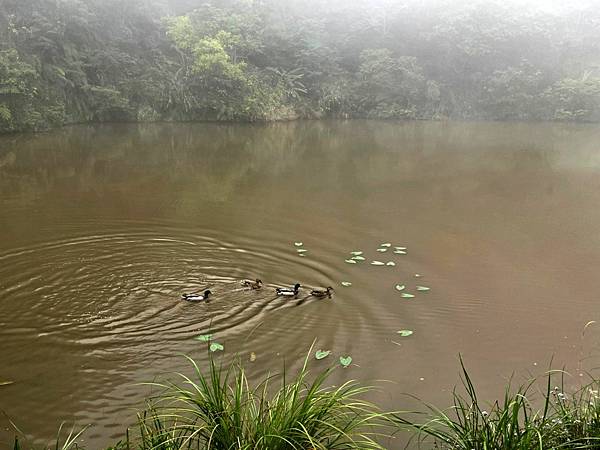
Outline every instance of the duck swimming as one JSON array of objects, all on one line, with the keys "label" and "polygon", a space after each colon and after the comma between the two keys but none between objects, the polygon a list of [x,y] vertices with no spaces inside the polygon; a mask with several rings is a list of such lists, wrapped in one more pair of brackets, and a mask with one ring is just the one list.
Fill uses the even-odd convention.
[{"label": "duck swimming", "polygon": [[184,300],[192,302],[207,301],[209,297],[212,293],[210,290],[205,290],[203,294],[199,294],[195,293],[187,294],[186,293],[182,294],[182,300]]},{"label": "duck swimming", "polygon": [[312,290],[310,295],[321,298],[326,297],[327,297],[331,298],[334,290],[331,286],[330,286],[325,289],[326,290],[320,289],[316,289]]},{"label": "duck swimming", "polygon": [[258,279],[254,281],[250,280],[246,280],[242,281],[242,286],[252,288],[250,289],[256,290],[261,289],[263,284],[262,280]]},{"label": "duck swimming", "polygon": [[276,288],[276,292],[278,296],[296,296],[298,293],[301,286],[299,283],[296,283],[293,288]]}]

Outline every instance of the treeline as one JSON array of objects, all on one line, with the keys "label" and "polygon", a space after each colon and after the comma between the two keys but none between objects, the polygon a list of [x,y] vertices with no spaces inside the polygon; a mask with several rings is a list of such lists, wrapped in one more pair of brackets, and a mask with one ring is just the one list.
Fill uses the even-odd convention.
[{"label": "treeline", "polygon": [[600,10],[592,7],[557,16],[530,9],[520,10],[505,5],[501,0],[459,5],[449,0],[439,2],[343,0],[224,0],[212,3],[194,0],[3,0],[0,4],[0,131],[39,130],[74,122],[186,120],[260,121],[328,117],[362,117],[384,119],[428,119],[547,120],[600,121]]}]

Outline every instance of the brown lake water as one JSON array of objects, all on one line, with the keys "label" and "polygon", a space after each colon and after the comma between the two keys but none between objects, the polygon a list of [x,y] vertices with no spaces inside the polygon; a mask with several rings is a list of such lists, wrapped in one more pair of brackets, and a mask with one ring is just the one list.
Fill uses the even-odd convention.
[{"label": "brown lake water", "polygon": [[[568,382],[577,385],[580,372],[597,367],[600,330],[593,325],[581,336],[586,322],[600,319],[600,127],[589,125],[428,122],[317,121],[266,125],[175,124],[78,126],[35,135],[0,137],[0,381],[15,381],[0,388],[0,449],[12,443],[11,419],[25,433],[43,443],[53,438],[60,423],[92,424],[83,441],[93,449],[120,438],[150,389],[138,384],[175,371],[190,371],[182,353],[206,362],[206,346],[192,338],[210,330],[225,347],[222,358],[257,356],[247,366],[254,381],[284,366],[297,370],[312,342],[333,355],[310,366],[323,369],[343,355],[352,355],[355,365],[335,372],[332,383],[352,378],[383,387],[375,398],[384,408],[403,409],[416,405],[403,394],[410,393],[444,407],[450,405],[450,389],[459,382],[459,352],[463,357],[483,398],[495,399],[513,372],[517,380],[542,373],[554,357],[554,366],[572,371]],[[207,287],[215,294],[208,305],[180,302],[179,294]],[[273,286],[306,285],[296,300],[275,298]],[[306,297],[308,287],[333,285],[335,297],[323,300]],[[239,290],[240,279],[260,277],[267,286],[257,293]],[[408,248],[406,255],[375,251],[381,242]],[[346,264],[352,250],[364,251],[365,262]],[[402,283],[415,298],[403,298],[394,285]],[[396,266],[371,266],[371,260],[394,261]],[[302,258],[293,243],[300,241],[307,251]],[[404,338],[395,333],[404,328],[415,332]],[[432,288],[426,292],[415,291],[417,284]]]}]

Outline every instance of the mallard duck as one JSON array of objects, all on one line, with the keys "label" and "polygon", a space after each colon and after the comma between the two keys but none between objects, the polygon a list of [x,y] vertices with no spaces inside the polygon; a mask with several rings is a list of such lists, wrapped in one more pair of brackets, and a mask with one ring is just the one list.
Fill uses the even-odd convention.
[{"label": "mallard duck", "polygon": [[248,287],[255,290],[260,289],[261,289],[263,284],[262,280],[258,279],[254,281],[250,280],[246,280],[242,281],[242,286],[247,287]]},{"label": "mallard duck", "polygon": [[185,293],[181,296],[183,300],[194,302],[196,302],[208,300],[209,296],[213,293],[209,290],[205,290],[202,294],[193,293],[189,294]]},{"label": "mallard duck", "polygon": [[315,289],[311,291],[311,295],[317,297],[332,297],[332,294],[334,290],[331,286],[330,286],[325,289]]},{"label": "mallard duck", "polygon": [[296,283],[293,288],[276,288],[276,292],[278,296],[296,296],[298,293],[301,286],[299,283]]}]

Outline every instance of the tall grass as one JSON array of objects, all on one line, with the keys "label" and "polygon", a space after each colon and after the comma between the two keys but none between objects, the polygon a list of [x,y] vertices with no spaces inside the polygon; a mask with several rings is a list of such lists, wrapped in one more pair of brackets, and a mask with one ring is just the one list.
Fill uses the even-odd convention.
[{"label": "tall grass", "polygon": [[308,357],[298,373],[288,380],[285,373],[280,377],[269,377],[252,388],[243,366],[236,362],[225,368],[211,359],[205,372],[194,360],[188,358],[193,368],[193,376],[178,374],[179,382],[151,384],[162,389],[161,395],[151,401],[147,410],[138,416],[139,424],[134,433],[113,448],[118,449],[162,450],[199,449],[231,450],[238,449],[303,450],[382,449],[374,440],[390,424],[386,416],[373,405],[360,398],[371,389],[350,381],[332,389],[326,384],[332,369],[311,377],[307,367]]},{"label": "tall grass", "polygon": [[524,450],[559,448],[569,449],[600,448],[600,400],[598,396],[599,381],[595,381],[579,389],[576,394],[570,397],[563,393],[563,388],[557,386],[552,388],[552,379],[561,374],[561,386],[564,386],[564,371],[549,371],[545,380],[545,391],[539,395],[534,391],[535,380],[514,388],[509,383],[501,400],[494,402],[488,409],[481,404],[473,383],[461,359],[463,393],[453,389],[453,406],[445,411],[427,404],[427,419],[421,422],[395,414],[395,421],[403,428],[407,428],[414,433],[412,441],[419,447],[463,450],[484,450],[501,449]]}]

